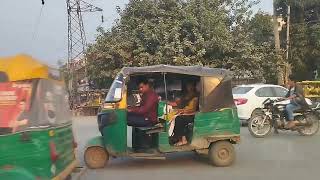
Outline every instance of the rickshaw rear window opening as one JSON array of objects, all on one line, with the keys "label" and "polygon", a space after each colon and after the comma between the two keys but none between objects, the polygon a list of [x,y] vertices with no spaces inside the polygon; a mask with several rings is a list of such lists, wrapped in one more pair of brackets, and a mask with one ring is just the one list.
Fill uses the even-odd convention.
[{"label": "rickshaw rear window opening", "polygon": [[71,121],[71,115],[68,104],[68,96],[63,86],[53,80],[43,79],[35,79],[33,80],[20,81],[12,82],[0,83],[0,134],[12,133],[22,131],[29,129],[57,126],[70,123]]},{"label": "rickshaw rear window opening", "polygon": [[235,106],[232,93],[232,83],[231,78],[227,77],[228,78],[218,79],[214,77],[202,77],[203,91],[203,95],[200,99],[200,110],[203,112],[210,112],[215,111],[226,108],[235,108]]}]

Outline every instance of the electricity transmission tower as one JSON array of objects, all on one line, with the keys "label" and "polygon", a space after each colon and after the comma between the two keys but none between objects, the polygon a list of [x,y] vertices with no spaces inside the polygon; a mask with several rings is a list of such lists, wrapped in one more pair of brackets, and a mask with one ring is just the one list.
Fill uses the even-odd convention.
[{"label": "electricity transmission tower", "polygon": [[85,32],[83,23],[82,14],[84,12],[94,12],[98,11],[102,12],[103,10],[102,9],[97,7],[82,0],[66,0],[67,4],[68,20],[68,63],[72,63],[75,60],[84,58],[84,52],[87,45]]},{"label": "electricity transmission tower", "polygon": [[[102,9],[93,5],[82,0],[66,0],[68,17],[68,56],[67,67],[71,75],[71,79],[69,81],[69,93],[73,102],[77,95],[77,84],[80,79],[86,78],[86,61],[84,53],[87,46],[86,37],[85,33],[83,20],[82,15],[83,12],[102,12]],[[80,76],[78,73],[79,71],[83,73]],[[102,20],[103,22],[103,15]]]}]

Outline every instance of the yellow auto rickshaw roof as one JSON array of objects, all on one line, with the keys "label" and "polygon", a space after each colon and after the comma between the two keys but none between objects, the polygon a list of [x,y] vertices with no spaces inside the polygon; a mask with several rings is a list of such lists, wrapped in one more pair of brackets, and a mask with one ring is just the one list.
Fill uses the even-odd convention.
[{"label": "yellow auto rickshaw roof", "polygon": [[50,67],[28,55],[20,54],[22,55],[18,55],[11,57],[3,57],[5,58],[0,57],[0,71],[7,73],[10,82],[11,81],[17,81],[24,80],[41,78],[44,79],[50,79],[49,75]]}]

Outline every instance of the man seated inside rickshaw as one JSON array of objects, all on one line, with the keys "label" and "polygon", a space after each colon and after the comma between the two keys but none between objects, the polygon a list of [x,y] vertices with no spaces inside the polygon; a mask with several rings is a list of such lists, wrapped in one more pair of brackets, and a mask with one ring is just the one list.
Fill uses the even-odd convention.
[{"label": "man seated inside rickshaw", "polygon": [[141,99],[140,106],[128,108],[127,121],[128,125],[130,126],[143,127],[147,127],[152,126],[158,123],[157,112],[158,105],[159,99],[158,101],[158,96],[153,89],[152,89],[150,84],[147,79],[141,79],[139,83],[139,91],[142,95]]},{"label": "man seated inside rickshaw", "polygon": [[176,115],[170,121],[174,120],[175,121],[171,123],[175,123],[173,132],[173,136],[178,139],[178,142],[174,145],[179,146],[186,145],[188,142],[186,137],[188,133],[188,129],[186,127],[188,124],[193,122],[194,120],[194,116],[198,108],[198,95],[197,95],[195,82],[188,82],[186,85],[186,91],[182,98],[177,100],[174,102],[169,102],[169,106],[170,105],[179,109],[175,110]]}]

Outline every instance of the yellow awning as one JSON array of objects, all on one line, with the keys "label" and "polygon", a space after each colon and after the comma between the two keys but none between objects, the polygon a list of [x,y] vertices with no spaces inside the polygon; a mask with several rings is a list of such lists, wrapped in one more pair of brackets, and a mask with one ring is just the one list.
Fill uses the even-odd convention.
[{"label": "yellow awning", "polygon": [[7,73],[8,77],[9,77],[9,81],[17,81],[22,80],[35,79],[39,78],[48,79],[49,77],[49,72],[50,68],[46,65],[31,57],[32,56],[24,55],[17,55],[17,56],[1,58],[0,56],[0,71]]}]

